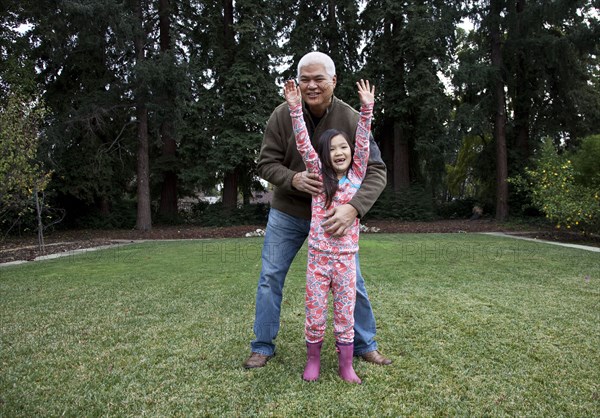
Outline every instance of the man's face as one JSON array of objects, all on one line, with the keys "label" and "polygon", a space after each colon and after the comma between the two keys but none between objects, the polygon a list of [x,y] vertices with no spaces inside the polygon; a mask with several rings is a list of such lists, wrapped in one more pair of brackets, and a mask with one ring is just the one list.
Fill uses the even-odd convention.
[{"label": "man's face", "polygon": [[319,117],[323,115],[330,104],[334,89],[336,85],[336,76],[330,77],[327,73],[323,64],[310,64],[302,67],[300,70],[299,84],[303,100],[313,114]]}]

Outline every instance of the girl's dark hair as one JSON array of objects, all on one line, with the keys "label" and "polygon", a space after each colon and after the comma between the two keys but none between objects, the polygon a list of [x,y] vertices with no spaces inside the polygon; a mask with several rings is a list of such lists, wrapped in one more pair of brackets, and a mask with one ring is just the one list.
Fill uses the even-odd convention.
[{"label": "girl's dark hair", "polygon": [[323,184],[326,198],[325,207],[328,208],[331,204],[334,196],[338,188],[338,182],[337,174],[333,166],[330,150],[331,146],[331,140],[336,136],[341,135],[346,141],[350,147],[351,151],[351,159],[354,155],[354,146],[345,132],[334,129],[328,129],[320,136],[317,146],[317,152],[321,161],[322,169]]}]

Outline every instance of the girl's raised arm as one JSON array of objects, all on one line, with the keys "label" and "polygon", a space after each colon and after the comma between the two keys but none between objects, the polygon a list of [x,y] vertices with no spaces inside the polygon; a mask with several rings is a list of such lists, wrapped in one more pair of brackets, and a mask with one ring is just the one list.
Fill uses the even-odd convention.
[{"label": "girl's raised arm", "polygon": [[372,114],[374,105],[375,91],[375,87],[370,85],[368,80],[365,81],[361,79],[357,84],[359,97],[361,104],[360,117],[357,128],[355,142],[355,147],[353,163],[353,170],[358,177],[362,179],[366,174],[367,165],[369,156],[369,144]]},{"label": "girl's raised arm", "polygon": [[296,85],[294,80],[287,80],[284,85],[284,96],[288,104],[297,148],[302,157],[308,171],[312,173],[320,173],[321,167],[319,158],[311,143],[304,119],[302,110],[300,89]]}]

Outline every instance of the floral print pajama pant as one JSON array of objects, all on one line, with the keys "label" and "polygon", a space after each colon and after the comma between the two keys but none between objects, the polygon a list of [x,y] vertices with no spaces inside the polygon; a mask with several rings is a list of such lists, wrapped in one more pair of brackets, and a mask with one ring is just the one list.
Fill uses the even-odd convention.
[{"label": "floral print pajama pant", "polygon": [[305,305],[306,311],[305,334],[307,343],[317,343],[323,340],[326,327],[329,289],[333,293],[334,331],[335,338],[338,343],[347,344],[354,343],[354,312],[356,297],[356,258],[354,253],[350,254],[333,255],[328,253],[317,252],[309,249],[306,285],[306,300]]}]

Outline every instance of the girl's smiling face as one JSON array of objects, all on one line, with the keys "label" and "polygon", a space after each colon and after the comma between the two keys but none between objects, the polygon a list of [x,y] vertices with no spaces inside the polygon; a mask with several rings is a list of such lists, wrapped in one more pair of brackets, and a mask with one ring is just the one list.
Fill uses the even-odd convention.
[{"label": "girl's smiling face", "polygon": [[336,135],[331,140],[330,151],[330,155],[332,166],[340,180],[347,172],[351,164],[352,156],[352,151],[350,146],[346,140],[342,135]]}]

